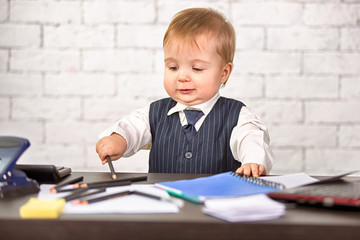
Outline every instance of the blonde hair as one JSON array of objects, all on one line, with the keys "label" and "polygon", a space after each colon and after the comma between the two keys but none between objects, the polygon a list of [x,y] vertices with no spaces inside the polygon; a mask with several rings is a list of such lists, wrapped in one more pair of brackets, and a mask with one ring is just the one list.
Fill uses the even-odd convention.
[{"label": "blonde hair", "polygon": [[184,40],[188,42],[193,43],[198,47],[196,40],[197,37],[203,34],[209,34],[216,39],[216,45],[217,51],[224,61],[225,63],[233,61],[235,50],[235,32],[231,23],[219,12],[213,9],[207,8],[190,8],[181,11],[176,14],[169,25],[163,40],[163,47],[170,45],[171,40],[175,39],[178,40]]}]

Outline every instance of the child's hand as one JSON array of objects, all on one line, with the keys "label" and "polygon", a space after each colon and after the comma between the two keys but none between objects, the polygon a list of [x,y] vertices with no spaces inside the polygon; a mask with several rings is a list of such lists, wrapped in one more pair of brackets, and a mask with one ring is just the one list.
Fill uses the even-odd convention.
[{"label": "child's hand", "polygon": [[241,174],[249,176],[258,177],[262,175],[266,175],[266,171],[264,166],[254,163],[248,163],[243,165],[235,171],[237,174]]},{"label": "child's hand", "polygon": [[106,156],[110,156],[111,161],[112,160],[116,160],[120,158],[124,153],[126,149],[127,145],[126,140],[121,136],[118,134],[114,133],[110,136],[104,137],[99,140],[96,145],[96,151],[98,154],[103,165],[107,162]]}]

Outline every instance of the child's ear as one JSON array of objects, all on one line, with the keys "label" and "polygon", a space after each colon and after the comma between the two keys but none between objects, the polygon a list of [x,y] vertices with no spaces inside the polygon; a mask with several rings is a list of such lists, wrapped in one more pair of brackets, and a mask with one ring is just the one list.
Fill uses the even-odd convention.
[{"label": "child's ear", "polygon": [[233,64],[230,62],[228,62],[228,64],[227,62],[223,68],[222,74],[221,77],[221,83],[224,84],[225,84],[230,76],[231,73],[233,68]]}]

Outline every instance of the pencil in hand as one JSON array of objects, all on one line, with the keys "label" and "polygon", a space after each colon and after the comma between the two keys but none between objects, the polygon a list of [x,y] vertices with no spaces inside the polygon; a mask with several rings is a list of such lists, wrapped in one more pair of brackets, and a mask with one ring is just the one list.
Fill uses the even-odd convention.
[{"label": "pencil in hand", "polygon": [[113,180],[116,180],[117,178],[116,174],[115,173],[114,167],[113,166],[112,161],[111,161],[109,156],[106,156],[107,162],[109,166],[112,176]]}]

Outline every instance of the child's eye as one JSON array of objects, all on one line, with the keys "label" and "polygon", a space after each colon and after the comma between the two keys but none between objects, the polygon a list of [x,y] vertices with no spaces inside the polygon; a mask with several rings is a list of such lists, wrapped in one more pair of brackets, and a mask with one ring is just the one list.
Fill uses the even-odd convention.
[{"label": "child's eye", "polygon": [[172,71],[174,71],[178,70],[178,67],[170,67],[168,68]]},{"label": "child's eye", "polygon": [[199,68],[194,68],[192,69],[196,72],[200,72],[204,70],[200,68]]}]

